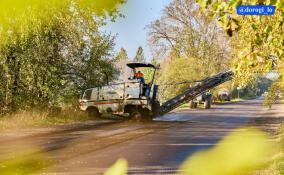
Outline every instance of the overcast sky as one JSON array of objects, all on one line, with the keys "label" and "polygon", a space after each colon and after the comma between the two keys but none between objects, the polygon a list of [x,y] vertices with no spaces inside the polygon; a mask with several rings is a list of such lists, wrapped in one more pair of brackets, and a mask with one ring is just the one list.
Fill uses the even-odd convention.
[{"label": "overcast sky", "polygon": [[117,19],[115,23],[110,23],[105,27],[103,29],[113,34],[117,34],[115,51],[119,51],[121,47],[124,47],[126,50],[129,58],[132,59],[135,57],[137,49],[140,45],[143,47],[145,56],[149,62],[150,58],[151,60],[151,55],[150,50],[148,46],[147,39],[147,31],[144,27],[149,24],[153,21],[161,17],[163,7],[169,4],[173,0],[128,0],[127,4],[124,5],[121,12],[125,15],[125,18],[121,18]]}]

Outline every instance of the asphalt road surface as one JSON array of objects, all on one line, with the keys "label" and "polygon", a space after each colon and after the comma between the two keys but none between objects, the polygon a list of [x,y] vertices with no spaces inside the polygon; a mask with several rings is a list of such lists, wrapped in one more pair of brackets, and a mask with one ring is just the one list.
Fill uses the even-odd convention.
[{"label": "asphalt road surface", "polygon": [[[195,152],[213,147],[223,136],[234,129],[246,125],[259,127],[273,135],[280,123],[284,121],[284,113],[283,108],[280,104],[275,106],[270,110],[264,109],[262,103],[262,99],[257,99],[234,104],[218,105],[213,105],[213,109],[207,110],[200,108],[196,110],[186,109],[175,110],[175,111],[162,117],[158,118],[151,122],[141,123],[132,121],[110,120],[95,120],[76,124],[53,127],[27,129],[23,129],[11,132],[8,131],[0,133],[0,155],[10,155],[14,153],[14,150],[25,149],[27,154],[32,152],[36,149],[45,154],[47,160],[52,162],[52,165],[40,174],[59,175],[85,175],[102,174],[105,170],[116,162],[120,158],[125,158],[128,162],[129,166],[129,170],[128,174],[177,174],[179,165],[189,156]],[[34,147],[33,151],[31,151],[30,147]]]}]

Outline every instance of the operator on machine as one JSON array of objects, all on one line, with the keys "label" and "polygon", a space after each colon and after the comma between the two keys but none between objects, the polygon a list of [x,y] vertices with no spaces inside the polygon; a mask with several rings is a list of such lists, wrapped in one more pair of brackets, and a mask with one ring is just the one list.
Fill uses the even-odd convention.
[{"label": "operator on machine", "polygon": [[145,82],[143,73],[140,71],[138,71],[135,76],[136,76],[136,78],[140,80],[143,85],[144,83]]}]

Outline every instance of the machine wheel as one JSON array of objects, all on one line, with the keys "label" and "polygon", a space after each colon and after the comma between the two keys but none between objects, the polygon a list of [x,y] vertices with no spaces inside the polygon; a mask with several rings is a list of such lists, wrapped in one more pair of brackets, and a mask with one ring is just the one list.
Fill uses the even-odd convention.
[{"label": "machine wheel", "polygon": [[212,99],[211,101],[211,96],[208,96],[205,100],[204,105],[205,109],[210,109],[211,107]]},{"label": "machine wheel", "polygon": [[192,101],[189,102],[189,107],[192,109],[198,108],[197,107],[198,104],[196,102]]},{"label": "machine wheel", "polygon": [[132,109],[130,112],[130,117],[136,121],[151,121],[153,117],[154,116],[150,115],[150,110],[146,109],[140,109],[142,108],[138,109],[140,108],[136,109]]},{"label": "machine wheel", "polygon": [[150,113],[150,110],[148,109],[142,109],[142,121],[152,121],[153,117]]},{"label": "machine wheel", "polygon": [[152,107],[153,117],[157,117],[159,115],[160,107],[160,103],[158,101],[154,101],[152,105]]},{"label": "machine wheel", "polygon": [[191,101],[189,103],[189,108],[192,109],[194,108],[194,103],[195,102]]},{"label": "machine wheel", "polygon": [[90,117],[95,118],[99,118],[101,115],[98,110],[97,108],[92,107],[87,110],[89,118]]},{"label": "machine wheel", "polygon": [[132,110],[130,113],[131,118],[132,118],[137,121],[142,121],[143,117],[142,111],[137,109],[138,110]]}]

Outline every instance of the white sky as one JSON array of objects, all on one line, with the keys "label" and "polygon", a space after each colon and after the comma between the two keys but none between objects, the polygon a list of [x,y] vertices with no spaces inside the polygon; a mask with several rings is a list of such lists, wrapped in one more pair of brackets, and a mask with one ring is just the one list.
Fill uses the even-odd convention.
[{"label": "white sky", "polygon": [[118,52],[122,46],[126,49],[129,58],[132,59],[135,57],[137,49],[140,45],[143,47],[145,56],[147,61],[151,60],[151,56],[150,49],[148,46],[147,37],[147,29],[144,28],[148,25],[153,21],[160,18],[162,14],[162,10],[164,6],[168,5],[173,0],[128,0],[127,4],[123,4],[121,12],[125,15],[125,18],[121,18],[117,19],[115,23],[110,23],[102,29],[113,34],[117,34],[115,50]]}]

